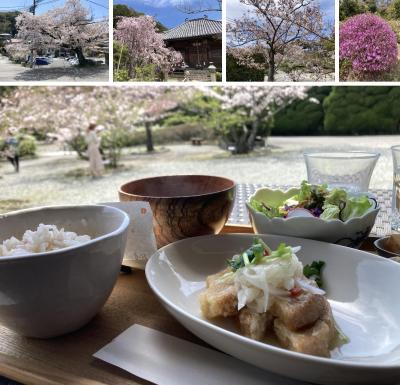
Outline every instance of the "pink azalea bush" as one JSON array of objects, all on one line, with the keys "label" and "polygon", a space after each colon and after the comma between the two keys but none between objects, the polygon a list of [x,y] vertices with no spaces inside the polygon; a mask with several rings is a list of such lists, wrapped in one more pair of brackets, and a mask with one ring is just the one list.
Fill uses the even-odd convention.
[{"label": "pink azalea bush", "polygon": [[386,21],[376,15],[370,14],[361,14],[350,18],[344,22],[340,28],[340,48],[339,53],[340,59],[346,59],[350,61],[354,71],[367,73],[388,71],[397,63],[398,51],[396,35]]}]

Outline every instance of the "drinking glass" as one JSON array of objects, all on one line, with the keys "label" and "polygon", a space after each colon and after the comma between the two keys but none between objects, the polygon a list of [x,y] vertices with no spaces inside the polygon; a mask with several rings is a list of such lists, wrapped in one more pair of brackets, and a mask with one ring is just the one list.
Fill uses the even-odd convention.
[{"label": "drinking glass", "polygon": [[391,147],[393,160],[393,190],[392,195],[393,193],[392,200],[392,229],[400,232],[400,145],[395,146]]},{"label": "drinking glass", "polygon": [[367,192],[372,174],[377,161],[380,155],[380,153],[351,151],[353,152],[329,152],[307,153],[304,154],[307,169],[308,181],[313,184],[322,184],[326,183],[329,187],[334,188],[336,187],[343,188],[352,193]]}]

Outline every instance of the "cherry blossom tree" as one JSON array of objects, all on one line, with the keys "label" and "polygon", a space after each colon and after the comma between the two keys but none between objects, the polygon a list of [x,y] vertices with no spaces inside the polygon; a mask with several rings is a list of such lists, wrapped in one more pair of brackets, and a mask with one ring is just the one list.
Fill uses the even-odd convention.
[{"label": "cherry blossom tree", "polygon": [[[247,153],[253,150],[256,137],[262,124],[269,120],[279,111],[295,100],[307,98],[307,87],[297,86],[285,87],[245,86],[228,86],[216,88],[201,88],[204,94],[216,99],[220,102],[219,108],[216,112],[219,117],[217,129],[220,135],[228,137],[234,140],[235,152],[238,154]],[[236,119],[231,118],[236,115]],[[225,116],[226,120],[222,117]]]},{"label": "cherry blossom tree", "polygon": [[61,47],[73,50],[76,54],[79,60],[79,65],[86,65],[87,61],[84,54],[85,49],[92,48],[107,39],[108,33],[108,24],[105,22],[94,22],[89,10],[83,6],[79,0],[67,0],[63,7],[55,8],[41,15],[34,15],[28,12],[23,12],[16,18],[16,25],[18,32],[18,37],[24,40],[25,44],[29,45],[31,50],[36,50]]},{"label": "cherry blossom tree", "polygon": [[45,134],[55,134],[62,141],[68,143],[83,158],[85,149],[82,144],[85,131],[90,123],[94,123],[101,127],[101,137],[106,142],[112,164],[116,166],[121,154],[124,138],[127,134],[144,127],[147,135],[147,147],[149,151],[154,151],[154,146],[152,140],[152,126],[173,109],[190,98],[193,91],[189,88],[167,87],[148,87],[18,87],[1,99],[0,108],[0,132],[12,127],[17,131]]},{"label": "cherry blossom tree", "polygon": [[128,52],[128,57],[129,61],[128,65],[130,78],[135,78],[135,72],[136,68],[150,64],[155,65],[161,73],[168,72],[183,61],[182,55],[178,52],[171,48],[166,47],[161,33],[157,32],[156,22],[152,16],[144,16],[135,17],[121,17],[114,32],[115,39],[124,45]]},{"label": "cherry blossom tree", "polygon": [[266,54],[266,60],[268,67],[268,81],[274,81],[276,69],[277,69],[279,57],[287,56],[288,47],[293,43],[297,41],[311,41],[319,39],[331,40],[330,36],[325,31],[322,14],[318,4],[313,0],[240,0],[240,3],[248,7],[247,10],[241,18],[234,20],[228,24],[228,29],[231,39],[231,46],[236,47],[256,46],[258,50],[263,49]]}]

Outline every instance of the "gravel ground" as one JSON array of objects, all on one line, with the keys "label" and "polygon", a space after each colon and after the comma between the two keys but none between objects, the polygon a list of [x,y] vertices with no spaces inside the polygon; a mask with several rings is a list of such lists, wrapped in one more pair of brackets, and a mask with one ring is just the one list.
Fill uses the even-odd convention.
[{"label": "gravel ground", "polygon": [[149,176],[192,173],[221,175],[232,178],[238,182],[280,184],[297,184],[307,176],[302,154],[306,151],[333,150],[359,150],[378,151],[381,155],[371,181],[371,187],[392,189],[392,165],[390,146],[400,142],[400,136],[371,136],[369,137],[270,137],[268,149],[248,156],[232,156],[213,145],[205,145],[198,147],[187,145],[170,145],[151,155],[145,154],[142,149],[132,149],[123,156],[121,168],[107,173],[102,179],[92,180],[87,174],[88,163],[77,159],[73,153],[65,154],[53,146],[41,146],[38,158],[22,161],[20,174],[14,174],[10,165],[3,161],[0,165],[0,211],[7,211],[21,207],[27,207],[45,204],[80,203],[93,203],[119,199],[117,193],[119,185],[130,180]]},{"label": "gravel ground", "polygon": [[33,69],[11,62],[7,57],[0,55],[0,81],[61,81],[65,82],[78,81],[88,81],[92,82],[97,81],[102,81],[107,82],[109,79],[109,73],[108,66],[84,67],[82,68],[69,65],[64,59],[56,58],[54,60],[50,65],[37,67]]}]

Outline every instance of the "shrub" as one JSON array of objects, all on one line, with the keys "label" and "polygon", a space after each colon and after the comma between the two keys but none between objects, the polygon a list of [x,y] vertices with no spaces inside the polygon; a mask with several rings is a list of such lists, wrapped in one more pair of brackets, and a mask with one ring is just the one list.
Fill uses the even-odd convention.
[{"label": "shrub", "polygon": [[115,70],[114,73],[114,81],[118,82],[129,81],[131,80],[129,74],[129,73],[127,69],[122,69],[118,70]]},{"label": "shrub", "polygon": [[135,71],[136,77],[135,75],[135,80],[140,81],[155,81],[156,79],[156,66],[153,64],[145,64],[147,65],[137,66],[135,67]]},{"label": "shrub", "polygon": [[350,61],[354,71],[361,73],[373,73],[389,71],[397,62],[397,56],[398,52],[396,35],[388,23],[378,16],[370,14],[363,14],[352,17],[343,23],[340,29],[340,46],[339,55],[341,60],[346,59]]},{"label": "shrub", "polygon": [[342,21],[348,18],[361,13],[365,12],[365,5],[361,2],[357,0],[341,0],[340,3],[339,19]]},{"label": "shrub", "polygon": [[389,134],[398,134],[400,129],[399,124],[400,96],[400,87],[393,86],[365,87],[355,86],[347,87],[339,86],[333,88],[332,92],[324,100],[323,104],[325,116],[324,117],[324,133],[331,135],[366,135]]},{"label": "shrub", "polygon": [[400,0],[394,0],[391,4],[389,8],[389,13],[391,18],[392,17],[394,19],[400,19]]},{"label": "shrub", "polygon": [[[33,136],[29,135],[17,135],[18,143],[19,141],[18,149],[19,155],[20,157],[35,156],[36,154],[37,148],[37,144],[36,140]],[[0,151],[4,151],[6,148],[6,142],[5,138],[0,138]]]},{"label": "shrub", "polygon": [[24,135],[20,137],[19,138],[19,147],[18,145],[19,153],[20,157],[33,156],[37,155],[36,154],[37,148],[36,140],[33,136],[29,135]]}]

